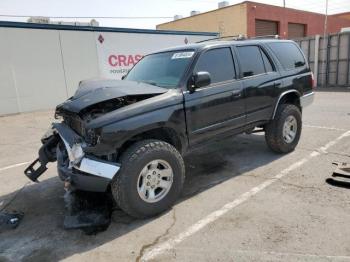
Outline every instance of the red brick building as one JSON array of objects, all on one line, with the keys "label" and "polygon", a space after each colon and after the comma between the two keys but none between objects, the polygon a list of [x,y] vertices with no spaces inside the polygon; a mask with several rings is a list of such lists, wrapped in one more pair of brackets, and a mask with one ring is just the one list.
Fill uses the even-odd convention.
[{"label": "red brick building", "polygon": [[[253,2],[246,1],[239,4],[226,6],[204,13],[195,13],[191,16],[158,25],[156,29],[181,30],[212,32],[218,32],[223,36],[239,35],[240,34],[250,37],[262,35],[279,35],[283,38],[294,38],[319,34],[324,34],[324,29],[325,15],[317,13],[298,10],[290,8],[286,8]],[[350,17],[349,13],[343,13],[328,16],[327,27],[327,33],[334,33],[338,32],[345,27],[350,27]]]},{"label": "red brick building", "polygon": [[[324,32],[325,15],[317,13],[304,11],[288,8],[256,3],[247,1],[247,23],[248,23],[247,30],[247,36],[265,35],[261,30],[264,30],[264,22],[271,24],[267,26],[267,30],[272,30],[271,27],[279,35],[284,38],[292,38],[304,36],[310,36],[318,34],[323,34]],[[350,27],[350,20],[337,15],[329,15],[327,19],[327,33],[335,33],[340,31],[344,27]]]}]

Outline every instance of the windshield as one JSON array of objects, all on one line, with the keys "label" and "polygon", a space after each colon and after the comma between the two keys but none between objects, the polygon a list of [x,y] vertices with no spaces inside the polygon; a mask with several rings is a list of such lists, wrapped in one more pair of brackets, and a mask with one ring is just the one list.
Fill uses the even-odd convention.
[{"label": "windshield", "polygon": [[125,79],[132,81],[138,81],[148,83],[150,84],[167,88],[173,88],[177,87],[194,54],[194,51],[185,50],[187,51],[176,51],[153,54],[146,56],[135,65],[128,74]]}]

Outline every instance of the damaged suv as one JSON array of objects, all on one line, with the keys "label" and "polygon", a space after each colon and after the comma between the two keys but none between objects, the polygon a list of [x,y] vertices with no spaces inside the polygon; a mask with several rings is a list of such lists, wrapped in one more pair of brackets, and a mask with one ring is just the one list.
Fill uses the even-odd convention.
[{"label": "damaged suv", "polygon": [[269,39],[262,40],[221,41],[193,44],[169,49],[147,55],[138,62],[123,80],[100,80],[82,81],[74,95],[56,108],[55,116],[58,120],[41,140],[43,144],[39,151],[39,157],[25,170],[25,174],[33,181],[37,181],[38,177],[45,172],[47,163],[56,161],[59,177],[76,189],[99,192],[110,191],[119,207],[131,216],[142,218],[156,215],[171,207],[181,193],[185,177],[185,166],[182,156],[191,149],[207,143],[212,140],[242,133],[251,133],[256,128],[265,132],[266,143],[274,152],[287,153],[293,151],[298,143],[302,127],[302,109],[313,101],[313,77],[308,64],[300,48],[293,41]]}]

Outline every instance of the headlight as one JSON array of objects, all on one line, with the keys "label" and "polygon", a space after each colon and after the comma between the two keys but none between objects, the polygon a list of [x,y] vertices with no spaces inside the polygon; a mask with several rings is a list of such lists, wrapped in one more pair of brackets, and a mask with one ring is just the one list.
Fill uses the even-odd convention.
[{"label": "headlight", "polygon": [[73,160],[73,162],[79,162],[84,155],[84,153],[82,149],[81,144],[74,144],[71,149],[72,156]]}]

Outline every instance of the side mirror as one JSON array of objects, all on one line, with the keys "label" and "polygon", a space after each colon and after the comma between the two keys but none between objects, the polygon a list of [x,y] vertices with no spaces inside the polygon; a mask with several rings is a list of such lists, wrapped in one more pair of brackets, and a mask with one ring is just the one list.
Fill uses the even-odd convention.
[{"label": "side mirror", "polygon": [[125,79],[127,75],[123,75],[121,78],[121,80],[124,80]]},{"label": "side mirror", "polygon": [[193,75],[192,80],[188,88],[191,94],[192,93],[193,93],[197,87],[198,88],[204,87],[210,85],[211,81],[210,73],[209,72],[201,71],[202,72],[198,72]]}]

